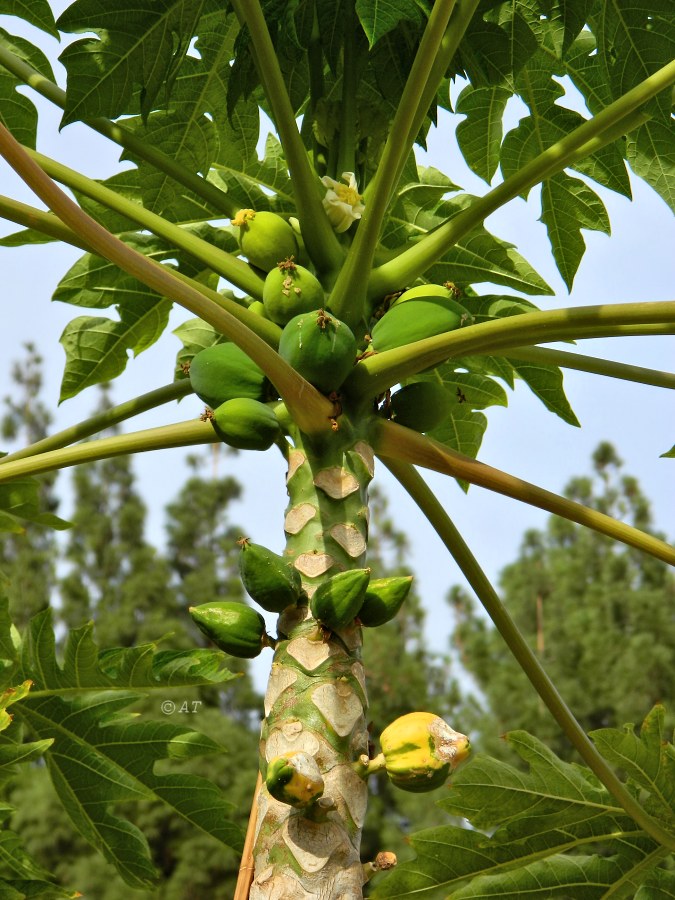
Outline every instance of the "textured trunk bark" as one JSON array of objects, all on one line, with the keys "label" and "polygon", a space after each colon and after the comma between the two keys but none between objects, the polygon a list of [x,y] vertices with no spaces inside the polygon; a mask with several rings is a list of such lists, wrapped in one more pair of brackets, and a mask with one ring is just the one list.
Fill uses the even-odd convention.
[{"label": "textured trunk bark", "polygon": [[[366,722],[367,698],[361,654],[361,628],[354,623],[333,634],[321,629],[305,605],[286,610],[279,619],[279,642],[276,648],[265,701],[265,715],[260,750],[263,777],[272,758],[288,752],[304,751],[317,762],[325,783],[323,796],[307,810],[298,810],[271,797],[263,782],[258,798],[258,821],[254,852],[255,873],[250,900],[359,900],[363,895],[363,869],[360,859],[360,838],[367,805],[367,785],[353,765],[369,749]],[[290,501],[285,515],[286,553],[300,573],[308,596],[322,581],[343,570],[364,567],[368,532],[367,488],[373,474],[373,453],[367,444],[337,431],[320,446],[306,446],[297,434],[290,454],[287,482]]]}]

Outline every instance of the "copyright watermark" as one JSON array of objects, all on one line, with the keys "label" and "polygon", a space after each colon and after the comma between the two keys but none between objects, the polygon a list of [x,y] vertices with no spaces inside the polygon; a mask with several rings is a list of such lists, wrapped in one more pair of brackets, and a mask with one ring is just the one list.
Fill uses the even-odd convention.
[{"label": "copyright watermark", "polygon": [[162,702],[160,706],[161,712],[168,716],[176,714],[193,714],[198,712],[203,702],[200,700],[186,700],[179,702],[168,699]]}]

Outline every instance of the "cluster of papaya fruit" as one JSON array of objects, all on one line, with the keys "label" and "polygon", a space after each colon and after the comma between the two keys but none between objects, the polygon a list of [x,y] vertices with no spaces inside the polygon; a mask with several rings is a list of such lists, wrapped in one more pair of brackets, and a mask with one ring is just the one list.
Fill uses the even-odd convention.
[{"label": "cluster of papaya fruit", "polygon": [[[382,352],[456,329],[473,321],[470,312],[457,301],[458,292],[454,284],[422,284],[402,292],[373,320],[370,335],[355,336],[350,327],[330,312],[323,286],[312,270],[296,261],[305,255],[300,231],[276,213],[241,209],[232,222],[238,229],[240,250],[252,267],[264,275],[262,301],[252,301],[247,308],[282,327],[279,349],[281,357],[315,387],[327,395],[340,390],[360,352]],[[213,410],[212,421],[221,439],[235,448],[265,450],[280,438],[280,426],[270,402],[279,399],[262,370],[233,343],[223,342],[200,351],[191,362],[190,379],[195,393]],[[418,431],[429,431],[446,418],[452,398],[441,383],[423,379],[403,385],[379,409],[384,416]]]},{"label": "cluster of papaya fruit", "polygon": [[[309,599],[303,588],[300,575],[290,560],[258,544],[242,539],[239,563],[243,585],[250,596],[263,610],[279,614],[290,606],[308,603],[313,616],[322,628],[333,631],[346,627],[356,619],[365,627],[377,627],[389,621],[397,614],[410,590],[413,576],[397,576],[371,580],[369,569],[357,569],[340,572],[320,584]],[[256,610],[243,603],[228,601],[219,601],[190,608],[190,614],[197,625],[219,648],[232,655],[252,659],[266,646],[274,646],[274,639],[266,634],[263,616]]]}]

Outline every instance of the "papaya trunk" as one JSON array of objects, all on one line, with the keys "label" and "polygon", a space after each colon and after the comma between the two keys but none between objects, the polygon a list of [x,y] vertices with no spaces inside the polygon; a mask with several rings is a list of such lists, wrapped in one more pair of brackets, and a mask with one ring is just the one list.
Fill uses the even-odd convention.
[{"label": "papaya trunk", "polygon": [[[307,606],[286,609],[279,619],[279,635],[265,700],[265,719],[261,735],[260,760],[263,781],[258,797],[258,823],[254,851],[255,873],[250,900],[357,900],[362,897],[363,871],[359,853],[361,832],[367,805],[367,786],[352,765],[369,749],[366,722],[367,697],[361,654],[361,627],[353,622],[338,632],[327,632],[313,618]],[[366,443],[349,434],[348,424],[320,446],[304,443],[301,435],[294,433],[287,478],[289,502],[285,517],[286,553],[300,573],[305,591],[310,597],[320,583],[339,572],[364,566],[368,526],[367,486],[373,475],[373,453]],[[272,797],[263,783],[269,763],[277,756],[301,751],[314,758],[325,782],[323,796],[306,809],[295,808]]]}]

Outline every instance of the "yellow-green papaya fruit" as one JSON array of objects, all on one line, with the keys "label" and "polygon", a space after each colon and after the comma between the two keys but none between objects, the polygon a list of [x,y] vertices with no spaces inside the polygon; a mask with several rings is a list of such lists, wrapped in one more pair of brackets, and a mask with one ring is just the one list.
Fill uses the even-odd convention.
[{"label": "yellow-green papaya fruit", "polygon": [[221,601],[203,604],[188,609],[192,619],[204,634],[220,649],[234,656],[242,658],[252,658],[258,656],[265,645],[265,623],[263,617],[255,610],[242,603],[229,601]]},{"label": "yellow-green papaya fruit", "polygon": [[298,253],[298,246],[294,231],[288,222],[276,214],[268,211],[257,212],[251,209],[241,209],[232,220],[232,224],[239,227],[239,244],[242,253],[252,265],[266,272],[270,271],[281,261]]},{"label": "yellow-green papaya fruit", "polygon": [[324,291],[319,281],[311,271],[290,259],[280,263],[268,273],[263,286],[263,302],[267,317],[280,326],[285,326],[294,316],[320,308],[324,300]]},{"label": "yellow-green papaya fruit", "polygon": [[377,322],[371,332],[373,350],[380,352],[399,347],[446,332],[454,330],[473,321],[470,313],[460,304],[450,298],[434,297],[428,297],[421,299],[410,299],[403,303],[395,303]]},{"label": "yellow-green papaya fruit", "polygon": [[442,718],[427,712],[414,712],[398,718],[381,733],[380,742],[388,777],[394,785],[404,790],[414,792],[426,792],[441,786],[450,774],[470,753],[469,739],[449,726]]},{"label": "yellow-green papaya fruit", "polygon": [[231,446],[238,449],[267,450],[281,434],[280,424],[271,408],[257,400],[246,398],[236,398],[227,401],[216,408],[211,419],[213,426],[221,440]]},{"label": "yellow-green papaya fruit", "polygon": [[213,409],[232,399],[242,397],[258,400],[264,400],[271,385],[263,372],[238,346],[230,342],[224,342],[205,348],[196,354],[190,364],[189,378],[194,391],[201,400]]},{"label": "yellow-green papaya fruit", "polygon": [[291,319],[285,326],[282,332],[279,345],[279,354],[308,381],[324,393],[337,392],[349,374],[356,360],[357,350],[356,340],[350,328],[334,316],[322,309],[317,309],[311,312],[301,314]]},{"label": "yellow-green papaya fruit", "polygon": [[290,751],[285,754],[275,757],[268,763],[266,775],[266,787],[271,796],[281,802],[300,809],[308,807],[324,793],[324,780],[315,759],[304,751]]},{"label": "yellow-green papaya fruit", "polygon": [[390,308],[412,299],[424,299],[436,297],[446,299],[451,299],[455,300],[459,292],[455,286],[450,283],[441,285],[432,283],[425,283],[427,284],[418,285],[405,291],[395,299]]}]

